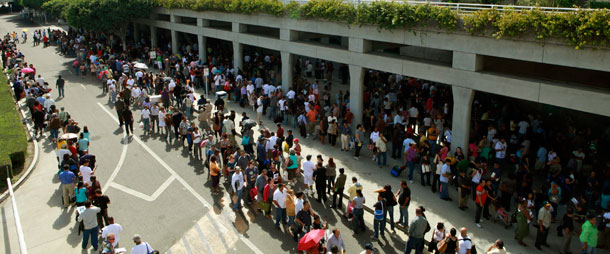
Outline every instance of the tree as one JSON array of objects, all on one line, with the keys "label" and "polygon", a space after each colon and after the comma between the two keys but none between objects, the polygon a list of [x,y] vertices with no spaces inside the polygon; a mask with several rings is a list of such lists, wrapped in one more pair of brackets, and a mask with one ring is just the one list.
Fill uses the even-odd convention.
[{"label": "tree", "polygon": [[128,24],[135,19],[148,17],[153,7],[149,0],[73,0],[62,13],[70,25],[76,27],[98,32],[112,33],[116,34],[120,37],[123,44],[123,49],[126,50],[125,38]]},{"label": "tree", "polygon": [[45,2],[42,6],[43,10],[47,13],[54,17],[61,18],[65,18],[65,17],[61,15],[71,2],[70,1],[72,0],[51,0],[47,2]]},{"label": "tree", "polygon": [[48,1],[49,0],[20,0],[19,2],[21,6],[22,6],[30,8],[39,9],[44,3]]}]

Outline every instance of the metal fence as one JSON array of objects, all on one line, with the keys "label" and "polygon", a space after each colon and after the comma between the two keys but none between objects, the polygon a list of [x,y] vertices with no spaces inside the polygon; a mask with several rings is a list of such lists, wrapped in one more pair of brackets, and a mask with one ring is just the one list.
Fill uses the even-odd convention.
[{"label": "metal fence", "polygon": [[[388,0],[393,2],[407,3],[411,5],[428,5],[449,8],[458,12],[466,14],[468,13],[486,9],[495,9],[499,11],[518,11],[516,12],[532,10],[536,9],[543,12],[572,12],[580,10],[583,11],[596,11],[601,9],[572,8],[550,7],[527,6],[509,5],[484,4],[472,3],[454,3],[446,2],[424,1],[415,1],[393,0]],[[354,5],[363,4],[367,4],[380,0],[342,0],[346,3],[349,3]],[[306,4],[308,0],[297,0],[295,1],[301,4]],[[287,5],[291,0],[282,0]]]}]

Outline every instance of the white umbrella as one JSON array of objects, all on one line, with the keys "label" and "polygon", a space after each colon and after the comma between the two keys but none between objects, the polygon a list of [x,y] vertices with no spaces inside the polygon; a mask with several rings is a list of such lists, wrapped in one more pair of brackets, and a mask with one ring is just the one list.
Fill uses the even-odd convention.
[{"label": "white umbrella", "polygon": [[62,135],[61,138],[62,139],[67,139],[65,140],[73,139],[77,139],[78,137],[78,135],[74,133],[66,133]]},{"label": "white umbrella", "polygon": [[139,69],[148,69],[148,66],[146,64],[142,63],[136,63],[134,66],[134,68]]}]

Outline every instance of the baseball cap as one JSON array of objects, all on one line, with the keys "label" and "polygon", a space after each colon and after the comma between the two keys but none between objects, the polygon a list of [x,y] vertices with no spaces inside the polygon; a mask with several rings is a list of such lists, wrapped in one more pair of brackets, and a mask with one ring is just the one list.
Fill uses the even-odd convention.
[{"label": "baseball cap", "polygon": [[136,234],[133,236],[133,240],[140,240],[141,238],[142,237],[138,234]]}]

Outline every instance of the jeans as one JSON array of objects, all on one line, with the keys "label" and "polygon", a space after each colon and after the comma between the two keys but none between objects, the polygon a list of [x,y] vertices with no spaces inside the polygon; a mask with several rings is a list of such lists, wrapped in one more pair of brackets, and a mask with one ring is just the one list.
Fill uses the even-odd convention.
[{"label": "jeans", "polygon": [[56,129],[50,129],[50,134],[53,139],[57,139],[58,137],[58,131],[60,130]]},{"label": "jeans", "polygon": [[[381,224],[382,228],[385,228],[387,221],[387,216],[389,212],[390,225],[392,230],[394,230],[394,206],[386,206],[388,207],[384,207],[384,219]],[[383,230],[382,231],[383,233]]]},{"label": "jeans", "polygon": [[96,249],[98,248],[98,228],[96,225],[96,227],[89,229],[84,229],[83,232],[82,248],[85,249],[87,248],[89,238],[91,238],[91,244],[95,250]]},{"label": "jeans", "polygon": [[364,231],[364,227],[363,214],[364,213],[363,208],[355,208],[352,210],[353,216],[353,221],[354,233],[358,233],[359,228],[362,228]]},{"label": "jeans", "polygon": [[483,207],[479,204],[477,202],[476,206],[475,219],[475,223],[480,223],[480,220],[482,212]]},{"label": "jeans", "polygon": [[133,122],[131,121],[124,121],[125,126],[125,130],[127,134],[128,135],[133,134]]},{"label": "jeans", "polygon": [[404,226],[408,227],[408,218],[409,220],[408,208],[409,206],[407,205],[406,207],[405,205],[403,209],[402,206],[398,206],[400,207],[400,215],[399,222],[403,224]]},{"label": "jeans", "polygon": [[201,143],[193,143],[194,149],[193,151],[194,157],[200,159],[198,160],[202,160],[203,159],[202,154]]},{"label": "jeans", "polygon": [[448,188],[449,184],[450,183],[445,182],[441,182],[440,198],[449,198]]},{"label": "jeans", "polygon": [[64,97],[65,97],[64,94],[64,86],[58,86],[58,90],[59,96]]},{"label": "jeans", "polygon": [[169,143],[171,143],[173,135],[173,133],[170,126],[166,125],[165,128],[164,139],[168,139],[169,137]]},{"label": "jeans", "polygon": [[423,250],[424,244],[424,239],[422,238],[409,237],[409,238],[406,245],[404,254],[410,254],[412,250],[416,250],[415,251],[416,254],[421,254]]},{"label": "jeans", "polygon": [[596,254],[596,247],[591,247],[593,246],[588,245],[586,249],[587,250],[582,250],[582,253],[585,254]]},{"label": "jeans", "polygon": [[295,216],[288,216],[288,222],[287,226],[290,227],[295,220]]},{"label": "jeans", "polygon": [[286,208],[282,208],[276,207],[276,219],[275,226],[278,227],[279,227],[280,221],[284,224],[286,223]]},{"label": "jeans", "polygon": [[413,161],[408,161],[409,173],[408,177],[409,181],[412,181],[413,179],[413,175],[415,164]]},{"label": "jeans", "polygon": [[237,196],[237,201],[234,203],[233,208],[235,210],[239,209],[240,207],[241,209],[241,204],[243,189],[240,189],[235,192],[235,193]]},{"label": "jeans", "polygon": [[430,147],[430,153],[433,154],[435,153],[436,143],[438,141],[434,140],[428,140]]},{"label": "jeans", "polygon": [[142,119],[144,130],[144,131],[148,133],[150,130],[150,118],[145,118],[143,119]]},{"label": "jeans", "polygon": [[[387,163],[387,152],[379,152],[377,158],[377,164],[380,166],[385,166]],[[381,162],[383,156],[383,165]]]},{"label": "jeans", "polygon": [[385,229],[384,224],[384,220],[380,220],[374,219],[374,233],[373,237],[376,238],[380,237],[379,236],[379,233],[381,227],[381,234],[383,237]]},{"label": "jeans", "polygon": [[[342,207],[342,203],[343,193],[344,188],[339,188],[341,189],[336,189],[336,190],[333,194],[332,201],[333,199],[333,207],[337,207],[340,208]],[[338,204],[336,201],[338,196],[338,199],[339,197]]]}]

